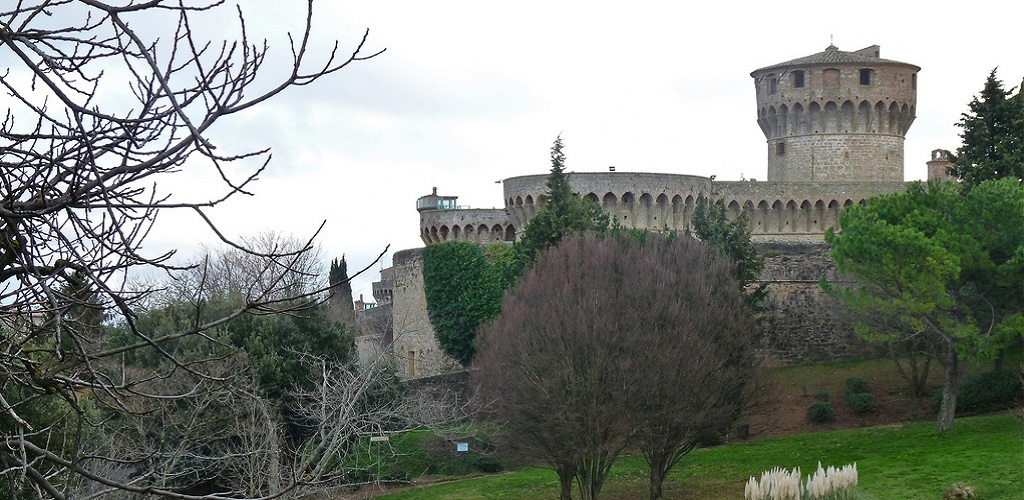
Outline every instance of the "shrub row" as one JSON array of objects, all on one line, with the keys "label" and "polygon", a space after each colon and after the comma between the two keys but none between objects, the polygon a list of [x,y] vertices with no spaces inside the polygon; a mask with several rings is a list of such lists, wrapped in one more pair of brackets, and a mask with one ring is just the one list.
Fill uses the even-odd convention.
[{"label": "shrub row", "polygon": [[[860,377],[853,377],[846,380],[844,397],[847,405],[855,415],[861,415],[875,411],[876,407],[875,397],[868,392],[869,388],[867,380]],[[812,422],[819,423],[828,422],[834,420],[834,408],[830,400],[830,393],[824,390],[816,392],[814,396],[817,402],[811,404],[807,410],[807,419]]]},{"label": "shrub row", "polygon": [[[1003,410],[1015,407],[1024,399],[1024,387],[1020,374],[1013,371],[993,371],[966,378],[962,384],[957,397],[956,414],[969,414]],[[934,395],[934,406],[937,411],[941,403],[942,393],[941,389]]]}]

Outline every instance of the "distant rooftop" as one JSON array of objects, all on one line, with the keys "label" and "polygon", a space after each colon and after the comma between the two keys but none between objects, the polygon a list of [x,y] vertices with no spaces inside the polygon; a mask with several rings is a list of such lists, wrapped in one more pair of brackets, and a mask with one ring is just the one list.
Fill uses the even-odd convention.
[{"label": "distant rooftop", "polygon": [[845,63],[882,64],[892,64],[909,65],[920,71],[920,67],[904,62],[880,58],[880,48],[877,44],[852,52],[841,51],[834,45],[830,44],[823,52],[767,66],[753,71],[751,75],[780,67],[797,66],[827,65]]}]

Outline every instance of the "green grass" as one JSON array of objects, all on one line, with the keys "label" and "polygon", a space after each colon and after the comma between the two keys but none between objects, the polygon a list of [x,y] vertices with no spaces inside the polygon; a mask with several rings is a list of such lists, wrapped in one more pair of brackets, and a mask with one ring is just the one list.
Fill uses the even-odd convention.
[{"label": "green grass", "polygon": [[[819,460],[825,465],[839,466],[857,462],[860,480],[859,489],[865,499],[936,499],[948,486],[960,481],[977,488],[980,499],[1023,498],[1024,487],[1024,423],[1018,414],[958,418],[954,430],[946,433],[936,431],[933,421],[807,434],[736,444],[693,452],[670,474],[665,487],[666,498],[742,498],[744,484],[748,477],[775,466],[790,468],[799,466],[806,475],[814,470]],[[500,475],[469,479],[401,492],[387,497],[395,499],[466,499],[555,498],[558,491],[557,477],[553,470],[533,468]],[[644,498],[647,490],[646,467],[638,456],[628,456],[617,461],[602,497],[614,499]]]},{"label": "green grass", "polygon": [[[480,442],[470,440],[470,451],[466,453],[459,453],[457,461],[453,443],[437,437],[430,430],[420,429],[391,435],[389,441],[380,443],[370,442],[368,437],[364,436],[358,448],[347,455],[342,465],[348,472],[348,479],[353,482],[374,481],[379,477],[381,481],[406,481],[429,476],[437,478],[478,474],[482,471],[500,470],[496,463],[479,453]],[[459,427],[451,427],[448,431],[458,434]]]}]

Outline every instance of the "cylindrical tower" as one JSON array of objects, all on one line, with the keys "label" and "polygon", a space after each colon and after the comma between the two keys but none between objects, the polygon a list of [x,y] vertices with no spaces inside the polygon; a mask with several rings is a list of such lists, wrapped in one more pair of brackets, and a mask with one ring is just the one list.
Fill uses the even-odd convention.
[{"label": "cylindrical tower", "polygon": [[830,44],[823,52],[758,69],[751,73],[755,83],[758,109],[758,122],[767,139],[768,155],[767,181],[782,182],[861,181],[904,181],[904,137],[915,117],[918,66],[880,58],[878,45],[852,52],[845,52]]}]

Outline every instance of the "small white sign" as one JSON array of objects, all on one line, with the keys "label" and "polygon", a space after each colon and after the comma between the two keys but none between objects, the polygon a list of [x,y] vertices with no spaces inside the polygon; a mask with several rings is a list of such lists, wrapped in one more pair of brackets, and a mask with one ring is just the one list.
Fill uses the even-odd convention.
[{"label": "small white sign", "polygon": [[456,451],[459,452],[468,452],[468,443],[466,442],[458,442],[460,443],[456,443]]},{"label": "small white sign", "polygon": [[389,441],[389,437],[387,436],[371,436],[370,438],[370,442],[387,442]]}]

